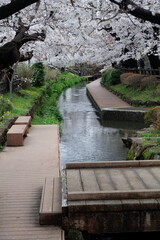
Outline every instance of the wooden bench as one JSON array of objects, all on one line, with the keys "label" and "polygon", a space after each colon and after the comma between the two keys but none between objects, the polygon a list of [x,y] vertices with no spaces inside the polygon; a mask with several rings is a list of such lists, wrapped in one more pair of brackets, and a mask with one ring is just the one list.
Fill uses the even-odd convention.
[{"label": "wooden bench", "polygon": [[62,222],[62,187],[61,178],[57,178],[49,177],[50,178],[46,178],[45,181],[43,188],[41,202],[40,210],[39,215],[39,223],[42,225],[54,225],[61,226]]},{"label": "wooden bench", "polygon": [[23,145],[24,137],[27,136],[28,126],[26,125],[12,125],[12,126],[7,133],[7,145],[10,146],[21,146]]},{"label": "wooden bench", "polygon": [[15,122],[14,124],[17,125],[27,125],[29,131],[29,127],[31,127],[31,116],[19,116]]}]

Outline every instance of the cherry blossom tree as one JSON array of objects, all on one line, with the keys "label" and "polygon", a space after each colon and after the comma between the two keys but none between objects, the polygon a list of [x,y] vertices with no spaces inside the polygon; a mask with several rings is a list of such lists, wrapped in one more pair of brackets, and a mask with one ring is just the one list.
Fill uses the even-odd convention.
[{"label": "cherry blossom tree", "polygon": [[[90,63],[103,64],[108,66],[116,62],[118,63],[130,59],[134,59],[139,61],[146,56],[153,55],[158,56],[160,52],[159,39],[159,0],[70,0],[42,0],[40,1],[31,1],[29,3],[38,2],[27,7],[7,18],[0,21],[0,44],[2,47],[9,42],[17,44],[18,48],[15,60],[27,59],[33,56],[35,60],[45,60],[53,65],[58,66],[73,65],[76,63],[88,62]],[[16,3],[20,0],[10,1],[7,4]],[[0,8],[4,5],[7,1],[4,1]],[[4,60],[0,61],[3,64]]]},{"label": "cherry blossom tree", "polygon": [[160,23],[159,19],[160,15],[158,11],[160,8],[160,4],[159,0],[149,1],[151,0],[136,0],[132,1],[128,0],[111,0],[101,1],[103,0],[95,1],[78,1],[74,0],[73,5],[75,8],[78,7],[82,9],[91,9],[90,18],[93,20],[97,20],[97,29],[102,32],[103,36],[106,35],[107,48],[108,48],[105,52],[106,56],[104,60],[108,66],[110,62],[119,62],[124,61],[128,59],[136,59],[136,61],[141,59],[151,55],[158,56],[160,52],[159,35],[159,27]]},{"label": "cherry blossom tree", "polygon": [[[40,5],[40,1],[28,1],[28,3],[24,0],[21,1],[17,0],[13,0],[6,5],[1,3],[0,11],[3,10],[4,12],[2,19],[7,14],[12,16],[2,21],[0,25],[1,27],[0,34],[2,46],[0,48],[0,63],[1,77],[6,79],[9,83],[10,91],[10,97],[12,101],[12,86],[16,69],[18,62],[30,59],[33,55],[32,51],[27,52],[25,55],[19,51],[23,45],[31,41],[42,40],[42,42],[45,38],[45,34],[44,31],[31,33],[29,31],[36,15],[38,11]],[[14,15],[11,14],[33,3],[37,2],[33,9],[31,6],[30,11],[32,13],[27,15],[27,11],[22,17],[22,13],[18,13]],[[7,9],[13,8],[12,10],[7,12]],[[27,18],[23,16],[28,16]]]}]

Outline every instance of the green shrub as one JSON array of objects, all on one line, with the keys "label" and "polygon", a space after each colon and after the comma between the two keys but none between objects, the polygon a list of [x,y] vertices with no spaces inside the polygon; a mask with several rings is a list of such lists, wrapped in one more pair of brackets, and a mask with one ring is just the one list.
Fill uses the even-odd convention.
[{"label": "green shrub", "polygon": [[32,81],[33,71],[29,64],[23,63],[19,63],[17,69],[17,74],[21,81],[20,83],[20,87],[24,89],[27,89],[31,87]]},{"label": "green shrub", "polygon": [[146,122],[152,124],[152,125],[156,131],[157,132],[159,133],[160,131],[160,106],[155,106],[157,107],[152,108],[146,112],[144,117],[145,121]]},{"label": "green shrub", "polygon": [[160,120],[160,106],[156,106],[156,107],[149,109],[145,114],[144,118],[145,122],[151,124],[151,123],[155,123],[159,118]]},{"label": "green shrub", "polygon": [[43,86],[44,82],[45,76],[44,66],[42,62],[38,62],[32,65],[33,75],[32,77],[33,81],[33,86],[39,87]]},{"label": "green shrub", "polygon": [[120,83],[120,70],[114,69],[115,68],[110,68],[108,69],[104,72],[102,74],[102,79],[101,83],[102,85],[107,86],[115,85]]},{"label": "green shrub", "polygon": [[53,116],[54,115],[57,120],[58,118],[58,121],[61,121],[62,120],[62,116],[57,106],[47,106],[45,110],[44,111],[45,116],[46,115]]},{"label": "green shrub", "polygon": [[33,74],[33,71],[29,64],[23,63],[19,63],[17,69],[17,73],[18,77],[23,78],[31,79]]},{"label": "green shrub", "polygon": [[2,94],[1,96],[0,94],[0,122],[3,118],[3,115],[7,112],[12,110],[12,106],[11,102],[7,99],[3,98]]},{"label": "green shrub", "polygon": [[45,81],[48,80],[54,79],[59,75],[62,73],[57,69],[50,69],[47,67],[46,66],[44,70],[45,72]]}]

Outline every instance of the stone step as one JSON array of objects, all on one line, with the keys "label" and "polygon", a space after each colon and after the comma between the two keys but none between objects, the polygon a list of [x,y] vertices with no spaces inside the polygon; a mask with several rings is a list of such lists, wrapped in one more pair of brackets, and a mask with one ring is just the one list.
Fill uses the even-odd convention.
[{"label": "stone step", "polygon": [[62,187],[61,178],[47,177],[44,184],[42,194],[40,210],[39,215],[39,223],[42,225],[52,225],[61,226],[62,218]]}]

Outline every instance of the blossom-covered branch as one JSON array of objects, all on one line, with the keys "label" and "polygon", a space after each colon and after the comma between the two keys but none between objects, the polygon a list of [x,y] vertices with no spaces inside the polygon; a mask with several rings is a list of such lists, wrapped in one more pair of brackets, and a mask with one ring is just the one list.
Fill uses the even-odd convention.
[{"label": "blossom-covered branch", "polygon": [[151,11],[143,8],[137,5],[134,1],[130,0],[121,0],[123,1],[115,0],[109,0],[113,3],[117,4],[119,7],[121,9],[140,19],[151,22],[151,23],[158,24],[160,25],[160,14],[158,13],[154,13]]}]

